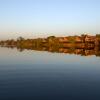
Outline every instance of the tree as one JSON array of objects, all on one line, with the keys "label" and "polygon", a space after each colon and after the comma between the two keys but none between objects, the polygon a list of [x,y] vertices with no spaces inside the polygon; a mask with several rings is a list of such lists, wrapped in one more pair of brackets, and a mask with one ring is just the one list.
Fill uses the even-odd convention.
[{"label": "tree", "polygon": [[87,35],[86,34],[82,34],[81,36],[83,40],[84,43],[85,41],[85,39]]},{"label": "tree", "polygon": [[21,41],[26,40],[22,37],[20,37],[17,39],[17,41]]},{"label": "tree", "polygon": [[54,36],[51,36],[47,37],[47,39],[54,39],[56,37]]}]

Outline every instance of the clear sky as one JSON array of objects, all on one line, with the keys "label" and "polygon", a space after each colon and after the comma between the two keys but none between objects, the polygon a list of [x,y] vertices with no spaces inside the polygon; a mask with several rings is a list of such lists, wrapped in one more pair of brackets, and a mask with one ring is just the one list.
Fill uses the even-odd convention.
[{"label": "clear sky", "polygon": [[100,23],[100,0],[0,0],[0,38],[15,38],[19,36],[28,37],[39,37],[47,35],[57,35],[55,36],[64,35],[71,35],[85,33],[91,33],[93,34],[100,33],[100,27],[99,29]]}]

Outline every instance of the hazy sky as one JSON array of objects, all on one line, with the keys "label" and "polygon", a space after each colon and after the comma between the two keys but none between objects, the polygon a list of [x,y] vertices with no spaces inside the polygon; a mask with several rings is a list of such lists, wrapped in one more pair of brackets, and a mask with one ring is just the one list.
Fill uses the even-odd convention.
[{"label": "hazy sky", "polygon": [[100,27],[99,29],[100,23],[100,0],[0,0],[0,38],[15,38],[19,36],[28,37],[51,35],[70,35],[84,33],[90,33],[94,34],[96,33],[100,33]]}]

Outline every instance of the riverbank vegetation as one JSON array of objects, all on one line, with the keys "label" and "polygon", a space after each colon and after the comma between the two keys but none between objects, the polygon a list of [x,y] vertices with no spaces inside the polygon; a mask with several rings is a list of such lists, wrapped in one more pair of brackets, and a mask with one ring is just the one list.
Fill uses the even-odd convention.
[{"label": "riverbank vegetation", "polygon": [[29,39],[25,39],[21,37],[20,37],[16,40],[12,39],[10,40],[0,41],[0,45],[4,47],[13,47],[11,48],[15,47],[19,49],[21,51],[25,49],[35,50],[46,51],[55,52],[70,53],[85,55],[95,55],[99,56],[100,54],[100,34],[98,34],[94,36],[88,35],[84,35],[84,34],[80,36],[72,36],[60,37],[50,36],[46,38]]}]

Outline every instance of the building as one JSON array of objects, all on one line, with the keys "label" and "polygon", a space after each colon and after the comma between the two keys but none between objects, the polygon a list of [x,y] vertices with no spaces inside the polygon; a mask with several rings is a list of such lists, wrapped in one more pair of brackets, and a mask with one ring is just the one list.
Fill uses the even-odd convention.
[{"label": "building", "polygon": [[83,38],[80,36],[75,36],[75,42],[82,43],[83,43]]},{"label": "building", "polygon": [[86,35],[85,40],[85,42],[94,43],[95,43],[95,41],[96,37],[94,36]]},{"label": "building", "polygon": [[59,37],[58,39],[60,43],[68,43],[69,42],[68,37]]}]

